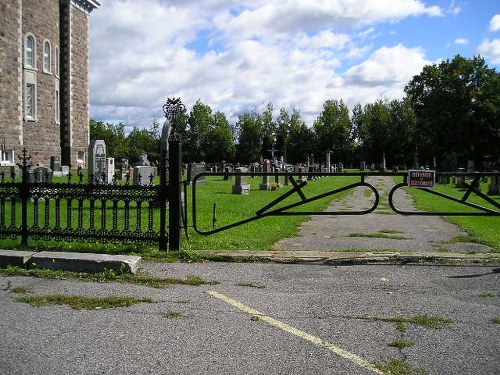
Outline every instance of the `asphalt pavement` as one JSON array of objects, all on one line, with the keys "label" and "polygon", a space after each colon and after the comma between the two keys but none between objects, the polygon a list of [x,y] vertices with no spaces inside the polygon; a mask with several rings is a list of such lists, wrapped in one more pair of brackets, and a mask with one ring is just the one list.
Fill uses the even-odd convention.
[{"label": "asphalt pavement", "polygon": [[[344,266],[307,264],[251,263],[146,263],[142,263],[142,272],[161,278],[183,278],[194,275],[218,283],[213,285],[194,286],[176,285],[160,289],[116,282],[102,283],[70,279],[57,280],[19,276],[0,276],[0,333],[0,374],[241,374],[364,374],[383,373],[377,366],[390,363],[409,366],[418,373],[441,374],[500,374],[500,324],[493,322],[500,317],[500,265],[445,266],[430,264],[386,265],[381,264]],[[23,294],[41,296],[54,295],[151,297],[153,302],[111,309],[77,310],[65,305],[37,307],[16,300]],[[444,322],[440,328],[431,328],[415,323],[424,317]],[[409,346],[402,349],[390,346],[402,342]]]},{"label": "asphalt pavement", "polygon": [[[299,237],[284,240],[277,244],[276,251],[259,252],[239,251],[210,253],[232,257],[234,261],[264,258],[271,263],[206,262],[196,263],[161,263],[143,262],[137,257],[40,252],[36,253],[0,251],[0,266],[12,263],[28,268],[48,268],[97,272],[112,269],[162,278],[184,278],[196,276],[215,283],[201,286],[175,285],[159,288],[114,282],[91,282],[78,279],[54,279],[0,275],[0,375],[52,374],[380,374],[403,367],[406,374],[500,374],[500,261],[489,249],[473,243],[450,241],[464,234],[458,228],[439,218],[408,218],[390,214],[383,203],[374,214],[362,216],[315,217],[303,226]],[[33,306],[18,299],[23,296],[131,297],[152,299],[129,307],[76,309],[66,305]],[[335,204],[346,209],[362,209],[373,198],[358,190],[355,195]],[[411,209],[411,200],[403,195],[397,203]],[[385,189],[385,180],[375,180],[378,189]],[[362,233],[368,237],[357,236],[352,233]]]}]

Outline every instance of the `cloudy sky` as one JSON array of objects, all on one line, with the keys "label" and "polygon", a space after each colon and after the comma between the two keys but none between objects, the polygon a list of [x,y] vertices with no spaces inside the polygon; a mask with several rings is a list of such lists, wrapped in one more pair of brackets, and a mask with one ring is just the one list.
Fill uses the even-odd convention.
[{"label": "cloudy sky", "polygon": [[379,98],[397,98],[402,96],[404,85],[426,65],[452,58],[456,53],[469,58],[480,53],[491,68],[500,69],[500,1],[492,0],[202,0],[100,0],[102,6],[91,14],[91,118],[109,122],[122,121],[128,126],[149,127],[154,118],[163,121],[162,105],[168,97],[180,97],[189,109],[199,99],[213,109],[223,111],[233,123],[238,114],[253,109],[262,110],[268,102],[272,102],[277,113],[282,106],[288,110],[299,109],[309,126],[317,116],[327,99],[342,99],[351,107],[357,103],[372,102]]}]

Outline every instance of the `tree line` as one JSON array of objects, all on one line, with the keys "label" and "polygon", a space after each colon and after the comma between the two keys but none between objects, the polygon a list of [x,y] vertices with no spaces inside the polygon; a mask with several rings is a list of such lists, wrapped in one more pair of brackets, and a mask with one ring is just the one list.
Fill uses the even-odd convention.
[{"label": "tree line", "polygon": [[[304,162],[310,157],[323,162],[326,151],[332,151],[332,162],[356,165],[361,161],[378,163],[386,155],[387,165],[412,165],[414,154],[418,150],[420,163],[431,165],[437,159],[437,167],[442,170],[451,170],[464,165],[469,160],[474,160],[478,168],[498,167],[500,156],[500,74],[486,65],[484,59],[478,56],[468,59],[458,55],[451,59],[427,66],[406,85],[404,98],[392,100],[378,100],[373,103],[355,105],[351,111],[342,99],[330,99],[325,101],[321,111],[310,127],[305,123],[299,109],[288,110],[282,107],[276,114],[271,102],[260,112],[253,110],[240,114],[234,124],[230,124],[224,113],[212,109],[200,100],[178,118],[177,128],[183,144],[183,161],[188,162],[228,162],[251,163],[263,158],[270,159],[272,154],[292,164]],[[123,123],[117,125],[90,120],[91,139],[105,139],[110,156],[117,158],[127,158],[132,162],[138,159],[140,154],[147,153],[149,160],[156,161],[159,155],[160,124],[155,120],[149,129],[134,127],[126,136]]]}]

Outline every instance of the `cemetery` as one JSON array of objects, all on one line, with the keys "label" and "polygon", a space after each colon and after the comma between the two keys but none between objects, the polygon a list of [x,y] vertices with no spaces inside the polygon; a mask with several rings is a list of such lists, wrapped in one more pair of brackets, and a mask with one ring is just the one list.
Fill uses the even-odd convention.
[{"label": "cemetery", "polygon": [[[41,164],[31,165],[29,152],[25,149],[20,157],[21,163],[3,167],[0,176],[0,237],[17,242],[20,247],[32,246],[63,249],[62,243],[69,247],[92,246],[132,246],[135,252],[150,248],[160,251],[186,249],[270,249],[283,237],[294,236],[299,225],[314,215],[324,216],[367,215],[383,206],[391,209],[391,214],[436,216],[489,217],[499,216],[499,173],[494,171],[476,172],[474,162],[470,160],[464,169],[457,164],[454,171],[441,172],[434,157],[432,169],[420,163],[418,148],[409,153],[413,158],[412,164],[396,164],[385,151],[377,158],[365,159],[355,163],[338,161],[337,152],[327,149],[321,152],[302,154],[302,158],[292,157],[290,162],[272,145],[250,163],[219,161],[194,161],[193,154],[182,152],[178,118],[186,111],[180,99],[168,99],[164,109],[166,119],[151,160],[144,150],[131,159],[112,153],[104,139],[93,139],[89,145],[87,165],[79,164],[75,171],[62,164],[58,156],[51,157],[50,168]],[[362,189],[367,197],[372,197],[366,207],[354,209],[355,203],[334,211],[326,209],[332,202],[352,195],[356,189]],[[406,211],[397,206],[398,189],[412,194],[419,206],[418,211]],[[366,180],[374,176],[382,176],[394,182],[392,191],[383,193]],[[499,248],[497,235],[489,233],[487,241]]]}]

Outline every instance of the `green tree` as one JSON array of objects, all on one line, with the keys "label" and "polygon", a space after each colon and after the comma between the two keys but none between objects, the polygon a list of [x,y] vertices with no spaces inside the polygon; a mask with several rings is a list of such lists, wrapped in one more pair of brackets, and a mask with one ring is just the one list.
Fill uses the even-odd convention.
[{"label": "green tree", "polygon": [[236,125],[239,134],[237,148],[237,161],[244,163],[251,163],[259,160],[261,156],[262,144],[262,122],[260,117],[254,110],[250,113],[244,113],[238,117]]},{"label": "green tree", "polygon": [[198,162],[206,160],[206,152],[209,147],[209,134],[214,126],[214,119],[212,113],[212,109],[207,105],[198,100],[193,106],[188,118],[187,123],[188,125],[186,133],[187,137],[183,142],[183,160],[189,162]]},{"label": "green tree", "polygon": [[213,116],[213,123],[210,131],[207,136],[207,141],[205,145],[206,149],[205,153],[207,162],[233,161],[235,154],[235,148],[233,131],[224,113],[218,111]]},{"label": "green tree", "polygon": [[128,158],[131,163],[138,161],[140,154],[147,154],[149,162],[157,163],[159,159],[159,141],[160,131],[159,124],[155,119],[149,129],[139,128],[134,124],[132,131],[127,135],[128,153]]},{"label": "green tree", "polygon": [[352,131],[353,127],[349,114],[349,110],[346,104],[341,100],[327,100],[323,106],[323,110],[314,123],[313,126],[317,141],[317,156],[324,155],[326,151],[332,151],[335,159],[345,161],[350,158],[353,147]]},{"label": "green tree", "polygon": [[390,158],[389,148],[391,144],[390,133],[391,135],[391,116],[388,103],[381,100],[379,100],[374,103],[365,104],[361,113],[356,113],[357,130],[361,143],[362,153],[367,162],[380,162],[384,153]]},{"label": "green tree", "polygon": [[468,158],[475,160],[478,167],[485,158],[493,158],[496,162],[500,156],[500,91],[500,78],[496,70],[488,68],[483,58],[478,56],[468,59],[458,55],[451,60],[447,60],[436,64],[425,66],[420,74],[415,76],[406,86],[405,91],[414,109],[417,119],[417,133],[416,142],[421,156],[428,160],[435,156],[439,160],[438,164],[443,168],[451,166],[443,163],[451,153],[457,155],[459,161],[463,166]]},{"label": "green tree", "polygon": [[290,133],[291,120],[289,115],[285,108],[281,108],[280,113],[276,121],[276,144],[275,148],[278,150],[279,154],[283,156],[286,162],[288,159],[288,145]]},{"label": "green tree", "polygon": [[315,149],[314,144],[314,133],[305,123],[302,118],[299,110],[294,109],[290,118],[290,129],[288,147],[290,151],[287,155],[288,157],[287,162],[292,164],[305,163],[308,157],[313,151]]},{"label": "green tree", "polygon": [[275,147],[276,135],[276,124],[273,120],[273,107],[272,103],[268,103],[265,110],[260,117],[262,125],[262,134],[261,132],[262,141],[261,155],[266,158],[271,159],[272,153],[270,150]]},{"label": "green tree", "polygon": [[107,154],[116,159],[127,158],[128,152],[129,152],[124,129],[125,129],[125,125],[121,122],[116,125],[100,121],[96,121],[91,119],[89,123],[90,127],[90,139],[95,140],[100,139],[105,141],[107,150]]}]

